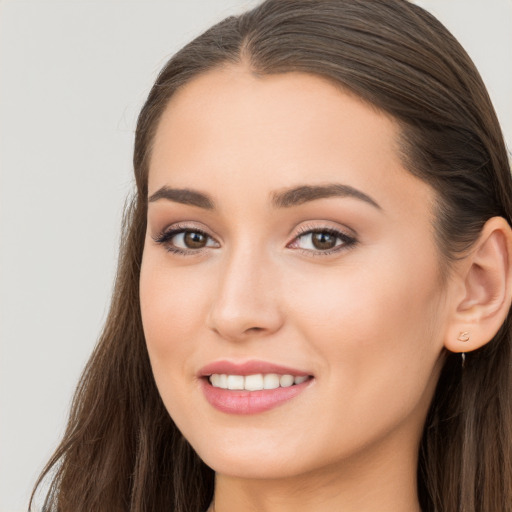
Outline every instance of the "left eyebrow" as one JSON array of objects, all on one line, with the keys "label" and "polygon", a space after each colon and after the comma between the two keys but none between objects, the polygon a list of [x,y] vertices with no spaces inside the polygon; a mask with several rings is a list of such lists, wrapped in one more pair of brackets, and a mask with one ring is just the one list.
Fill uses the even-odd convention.
[{"label": "left eyebrow", "polygon": [[277,208],[286,208],[296,206],[310,201],[332,197],[350,197],[358,199],[367,203],[380,210],[382,210],[381,206],[372,198],[356,188],[347,185],[334,183],[323,185],[302,185],[271,194],[272,201],[272,205]]},{"label": "left eyebrow", "polygon": [[[287,208],[303,204],[308,202],[325,198],[336,197],[350,197],[358,199],[367,203],[380,210],[382,209],[378,203],[368,195],[357,189],[348,185],[334,183],[323,185],[302,185],[276,192],[271,193],[271,203],[274,208]],[[148,198],[149,203],[164,199],[183,204],[195,206],[209,210],[215,210],[215,203],[211,197],[201,192],[190,189],[176,189],[165,186],[163,186]]]}]

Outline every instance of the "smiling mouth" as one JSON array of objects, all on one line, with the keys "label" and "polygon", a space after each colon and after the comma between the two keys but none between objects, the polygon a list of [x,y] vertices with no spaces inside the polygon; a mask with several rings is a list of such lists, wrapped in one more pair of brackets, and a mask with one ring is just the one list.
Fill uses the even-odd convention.
[{"label": "smiling mouth", "polygon": [[285,388],[301,384],[313,377],[305,375],[296,376],[287,374],[266,373],[266,374],[258,373],[258,374],[247,375],[219,374],[213,374],[208,377],[208,380],[213,387],[228,390],[239,390],[252,391],[271,390],[279,388]]},{"label": "smiling mouth", "polygon": [[200,379],[203,394],[211,406],[224,413],[238,415],[247,415],[258,414],[275,408],[291,401],[301,394],[312,385],[315,378],[311,375],[302,375],[266,373],[241,375],[233,374],[215,374],[205,375]]}]

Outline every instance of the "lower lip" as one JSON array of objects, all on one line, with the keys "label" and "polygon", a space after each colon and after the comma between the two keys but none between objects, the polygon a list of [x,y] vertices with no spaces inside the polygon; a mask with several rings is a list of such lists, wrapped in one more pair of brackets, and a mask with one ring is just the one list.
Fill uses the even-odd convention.
[{"label": "lower lip", "polygon": [[249,391],[241,390],[229,390],[212,386],[207,378],[202,379],[202,390],[208,402],[216,409],[224,413],[246,415],[260,413],[274,408],[285,403],[294,398],[304,391],[312,382],[311,378],[300,384],[268,390]]}]

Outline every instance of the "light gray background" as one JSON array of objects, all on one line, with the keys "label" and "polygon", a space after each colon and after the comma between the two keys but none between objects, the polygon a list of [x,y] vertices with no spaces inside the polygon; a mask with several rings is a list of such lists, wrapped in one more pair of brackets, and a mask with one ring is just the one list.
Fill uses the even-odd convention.
[{"label": "light gray background", "polygon": [[[131,153],[136,116],[159,69],[171,54],[214,22],[256,4],[257,0],[170,0],[166,1],[78,0],[15,0],[0,2],[0,282],[2,292],[0,310],[0,512],[25,511],[31,485],[62,434],[73,389],[105,319],[115,269],[121,214],[124,201],[132,186]],[[488,86],[505,131],[508,147],[512,148],[512,0],[425,0],[417,2],[438,16],[462,42],[478,66]]]}]

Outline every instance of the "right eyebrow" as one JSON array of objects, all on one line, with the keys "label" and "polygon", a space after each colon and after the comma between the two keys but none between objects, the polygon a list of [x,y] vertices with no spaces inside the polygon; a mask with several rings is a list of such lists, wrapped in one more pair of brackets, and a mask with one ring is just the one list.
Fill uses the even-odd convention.
[{"label": "right eyebrow", "polygon": [[188,189],[180,189],[170,188],[166,186],[163,186],[148,198],[149,203],[164,199],[183,204],[196,206],[202,208],[210,210],[215,209],[214,201],[206,194]]}]

